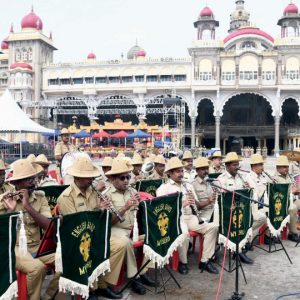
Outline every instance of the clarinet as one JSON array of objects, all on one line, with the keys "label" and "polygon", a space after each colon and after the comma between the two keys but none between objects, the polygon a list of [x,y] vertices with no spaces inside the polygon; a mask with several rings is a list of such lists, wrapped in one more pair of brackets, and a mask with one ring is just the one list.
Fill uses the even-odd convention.
[{"label": "clarinet", "polygon": [[110,212],[114,214],[118,219],[120,222],[121,223],[125,221],[125,220],[124,216],[120,215],[119,211],[113,206],[111,200],[105,195],[108,191],[111,188],[109,187],[103,192],[102,193],[98,191],[92,186],[92,188],[97,194],[100,200],[107,201],[108,201],[110,205],[109,208]]},{"label": "clarinet", "polygon": [[[202,218],[201,219],[200,211],[199,211],[197,206],[195,202],[194,204],[190,205],[190,207],[192,211],[192,212],[198,219],[199,224],[203,224],[204,222]],[[192,192],[189,190],[188,189],[185,182],[182,181],[182,184],[188,194]]]},{"label": "clarinet", "polygon": [[264,171],[263,172],[272,182],[276,184],[277,183],[278,183],[275,179],[271,177],[271,175]]}]

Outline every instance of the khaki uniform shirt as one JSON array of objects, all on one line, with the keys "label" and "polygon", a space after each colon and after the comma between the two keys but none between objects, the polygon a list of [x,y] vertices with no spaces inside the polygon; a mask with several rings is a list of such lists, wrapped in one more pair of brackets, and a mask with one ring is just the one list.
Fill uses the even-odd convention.
[{"label": "khaki uniform shirt", "polygon": [[189,183],[191,184],[195,179],[197,175],[196,171],[193,169],[190,171],[189,171],[185,169],[184,168],[184,172],[183,179],[184,181]]},{"label": "khaki uniform shirt", "polygon": [[300,174],[300,164],[298,162],[294,161],[295,162],[291,162],[289,170],[289,173],[293,175],[297,175]]},{"label": "khaki uniform shirt", "polygon": [[0,191],[0,195],[7,192],[11,192],[15,191],[15,187],[12,185],[8,183],[5,183],[1,186]]},{"label": "khaki uniform shirt", "polygon": [[45,178],[41,180],[38,184],[39,187],[51,186],[55,186],[59,185],[57,181],[54,179],[47,177],[45,177]]},{"label": "khaki uniform shirt", "polygon": [[266,187],[268,182],[266,178],[262,175],[259,175],[254,172],[251,169],[250,173],[248,173],[245,179],[245,180],[254,191],[259,200],[264,193],[264,197],[267,194],[266,189]]},{"label": "khaki uniform shirt", "polygon": [[[178,192],[182,192],[183,196],[183,199],[188,193],[188,191],[192,191],[196,200],[197,200],[197,196],[192,185],[190,183],[178,184],[174,181],[171,179],[170,179],[166,182],[168,183],[163,184],[157,189],[156,194],[157,196],[161,196]],[[192,215],[192,209],[189,207],[191,206],[185,206],[187,207],[183,208],[183,214],[186,215]]]},{"label": "khaki uniform shirt", "polygon": [[212,174],[223,173],[225,172],[225,168],[226,167],[222,166],[219,168],[217,168],[211,164],[209,167],[209,174]]},{"label": "khaki uniform shirt", "polygon": [[278,172],[276,171],[273,177],[272,177],[276,183],[282,184],[289,183],[289,184],[292,183],[292,182],[289,176],[288,175],[286,176],[282,175]]},{"label": "khaki uniform shirt", "polygon": [[[213,196],[213,191],[211,185],[199,177],[197,177],[192,184],[193,187],[197,196],[197,198],[200,203],[202,202],[206,202],[208,198]],[[209,222],[211,218],[212,214],[214,210],[214,204],[210,204],[201,209],[200,211],[200,215],[202,219],[204,219]]]},{"label": "khaki uniform shirt", "polygon": [[63,215],[79,212],[87,211],[91,211],[99,209],[100,201],[96,192],[89,187],[84,195],[76,185],[74,182],[68,188],[64,190],[60,196],[58,197],[57,201],[59,208],[59,212]]},{"label": "khaki uniform shirt", "polygon": [[[21,200],[17,200],[17,205],[15,211],[23,211],[25,229],[26,233],[27,240],[27,244],[29,252],[33,252],[36,251],[38,246],[40,242],[40,228],[39,226],[29,213],[24,210]],[[43,191],[34,191],[29,198],[29,204],[39,213],[44,216],[48,218],[52,217],[50,208],[48,204],[47,200]],[[0,207],[0,214],[6,213],[6,209],[2,204]],[[17,236],[17,241],[16,245],[18,246],[19,239]]]},{"label": "khaki uniform shirt", "polygon": [[[136,190],[132,189],[129,192],[128,188],[124,193],[119,193],[113,185],[108,191],[105,195],[111,200],[113,207],[117,209],[118,211],[122,209],[127,201]],[[133,209],[131,210],[127,210],[124,215],[124,217],[125,221],[121,223],[119,221],[111,227],[116,227],[125,229],[130,230],[133,228],[134,222],[134,213]]]},{"label": "khaki uniform shirt", "polygon": [[134,188],[136,187],[136,183],[137,181],[145,179],[143,175],[141,173],[140,176],[141,174],[141,179],[137,179],[137,176],[132,172],[130,173],[131,179],[130,177],[129,185]]},{"label": "khaki uniform shirt", "polygon": [[160,176],[155,169],[154,171],[150,176],[149,175],[147,179],[154,179],[152,180],[159,179],[164,179],[165,176]]},{"label": "khaki uniform shirt", "polygon": [[221,187],[230,191],[241,189],[245,188],[244,187],[244,183],[242,179],[241,179],[239,175],[237,175],[234,177],[229,173],[226,171],[217,178],[216,185],[222,186]]},{"label": "khaki uniform shirt", "polygon": [[66,153],[68,152],[72,152],[76,150],[76,147],[72,144],[70,143],[66,144],[62,142],[60,142],[56,144],[54,153],[56,157],[57,156],[62,156]]}]

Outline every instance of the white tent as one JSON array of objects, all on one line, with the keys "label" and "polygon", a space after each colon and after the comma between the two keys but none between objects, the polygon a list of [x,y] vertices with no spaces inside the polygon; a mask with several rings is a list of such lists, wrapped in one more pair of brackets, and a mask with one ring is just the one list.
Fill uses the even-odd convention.
[{"label": "white tent", "polygon": [[0,132],[4,132],[19,133],[20,135],[20,156],[22,156],[21,139],[21,133],[53,133],[54,136],[54,130],[46,128],[35,122],[28,117],[22,110],[15,101],[12,96],[8,89],[4,93],[0,99]]}]

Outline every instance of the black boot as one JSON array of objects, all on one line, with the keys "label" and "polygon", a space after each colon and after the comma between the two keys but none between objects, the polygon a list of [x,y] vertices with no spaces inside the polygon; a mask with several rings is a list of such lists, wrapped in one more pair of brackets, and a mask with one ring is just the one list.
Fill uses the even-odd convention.
[{"label": "black boot", "polygon": [[200,262],[199,265],[199,269],[201,269],[201,274],[204,271],[206,271],[213,274],[219,274],[218,268],[217,270],[214,265],[209,261],[206,262]]},{"label": "black boot", "polygon": [[187,264],[184,264],[180,262],[179,261],[178,272],[183,275],[187,275],[189,270],[188,271],[188,267]]},{"label": "black boot", "polygon": [[140,278],[138,278],[134,280],[133,281],[131,285],[132,290],[136,293],[140,295],[142,295],[146,294],[146,290],[142,283]]},{"label": "black boot", "polygon": [[95,292],[95,293],[97,296],[101,296],[105,298],[112,299],[120,299],[122,298],[122,294],[120,293],[116,293],[109,287],[105,288],[98,288]]},{"label": "black boot", "polygon": [[145,274],[140,275],[141,282],[145,285],[147,285],[153,287],[157,287],[161,284],[159,282],[152,279],[145,273]]},{"label": "black boot", "polygon": [[246,264],[252,264],[255,262],[244,253],[239,253],[239,257],[241,261],[242,262]]}]

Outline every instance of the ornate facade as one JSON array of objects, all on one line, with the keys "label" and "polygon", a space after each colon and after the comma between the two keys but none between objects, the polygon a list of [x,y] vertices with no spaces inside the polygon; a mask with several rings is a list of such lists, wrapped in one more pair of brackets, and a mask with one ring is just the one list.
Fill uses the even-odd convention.
[{"label": "ornate facade", "polygon": [[141,115],[147,116],[147,124],[171,125],[182,128],[185,136],[183,143],[195,147],[201,144],[207,147],[219,147],[225,151],[229,151],[233,141],[238,139],[244,146],[265,147],[278,153],[282,149],[300,146],[299,116],[300,94],[300,16],[297,5],[291,2],[279,15],[278,28],[281,37],[276,39],[262,30],[252,25],[243,0],[238,0],[230,17],[228,34],[222,41],[215,38],[219,23],[210,7],[203,8],[194,24],[196,31],[196,39],[188,50],[189,56],[185,58],[150,58],[140,46],[136,45],[129,50],[127,56],[107,61],[98,60],[95,54],[91,52],[83,62],[53,64],[53,53],[55,49],[52,38],[43,35],[43,22],[33,11],[22,19],[22,31],[14,33],[12,28],[8,37],[2,43],[2,49],[0,71],[0,87],[3,91],[8,86],[21,106],[34,118],[49,126],[59,122],[70,125],[74,114],[82,125],[88,125],[90,120],[99,118],[101,125],[106,121],[112,121],[115,114],[121,114],[125,121],[133,120]]}]

